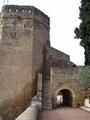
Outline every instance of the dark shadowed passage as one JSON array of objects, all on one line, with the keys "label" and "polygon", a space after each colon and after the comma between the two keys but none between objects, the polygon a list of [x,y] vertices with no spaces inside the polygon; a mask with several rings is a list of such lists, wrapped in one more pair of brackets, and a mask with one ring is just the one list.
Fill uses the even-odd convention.
[{"label": "dark shadowed passage", "polygon": [[60,107],[68,107],[66,106],[71,107],[72,107],[72,93],[67,89],[63,89],[58,93],[57,100],[57,106]]}]

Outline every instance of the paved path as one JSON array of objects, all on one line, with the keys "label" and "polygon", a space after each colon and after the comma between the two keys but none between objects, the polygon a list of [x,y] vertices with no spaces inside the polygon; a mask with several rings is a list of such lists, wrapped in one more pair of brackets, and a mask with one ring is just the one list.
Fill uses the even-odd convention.
[{"label": "paved path", "polygon": [[90,112],[85,111],[81,109],[73,108],[58,108],[60,109],[50,110],[52,111],[47,111],[40,113],[37,120],[90,120]]}]

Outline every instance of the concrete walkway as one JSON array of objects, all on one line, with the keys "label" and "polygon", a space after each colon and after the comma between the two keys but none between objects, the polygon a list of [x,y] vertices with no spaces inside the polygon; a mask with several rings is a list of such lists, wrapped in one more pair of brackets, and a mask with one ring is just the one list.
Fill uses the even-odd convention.
[{"label": "concrete walkway", "polygon": [[90,112],[85,111],[81,109],[73,108],[58,108],[60,109],[50,110],[52,111],[47,111],[40,113],[37,120],[90,120]]}]

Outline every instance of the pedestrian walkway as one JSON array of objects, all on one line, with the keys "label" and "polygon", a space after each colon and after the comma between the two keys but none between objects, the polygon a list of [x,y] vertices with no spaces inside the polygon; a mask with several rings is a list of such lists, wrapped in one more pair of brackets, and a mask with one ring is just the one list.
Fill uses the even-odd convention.
[{"label": "pedestrian walkway", "polygon": [[90,112],[85,111],[81,109],[75,108],[61,108],[57,109],[49,111],[42,112],[38,115],[38,119],[36,120],[90,120]]}]

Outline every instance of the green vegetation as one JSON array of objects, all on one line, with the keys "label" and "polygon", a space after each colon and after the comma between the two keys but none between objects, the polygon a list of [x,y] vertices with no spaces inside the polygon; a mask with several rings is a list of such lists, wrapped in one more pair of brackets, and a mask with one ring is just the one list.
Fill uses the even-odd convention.
[{"label": "green vegetation", "polygon": [[82,70],[81,71],[80,77],[82,84],[83,87],[87,90],[89,87],[90,89],[90,66],[89,66],[87,67],[86,67]]},{"label": "green vegetation", "polygon": [[84,55],[85,53],[85,65],[90,65],[90,0],[81,0],[81,6],[79,8],[80,12],[79,17],[81,20],[81,22],[78,29],[77,26],[74,31],[76,35],[75,38],[80,39],[81,39],[80,45],[83,47],[84,47],[85,51]]}]

